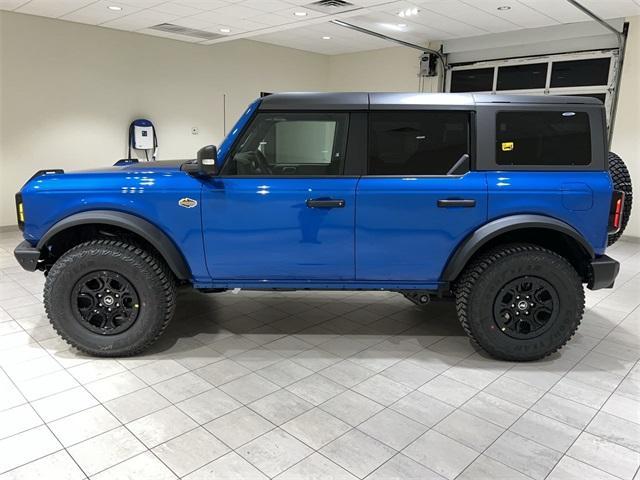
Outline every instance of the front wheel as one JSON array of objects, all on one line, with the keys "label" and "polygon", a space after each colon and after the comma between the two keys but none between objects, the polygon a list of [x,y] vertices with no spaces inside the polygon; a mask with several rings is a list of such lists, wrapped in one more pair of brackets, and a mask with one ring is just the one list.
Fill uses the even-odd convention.
[{"label": "front wheel", "polygon": [[47,277],[44,290],[44,305],[51,323],[60,336],[75,348],[92,355],[106,357],[134,355],[149,347],[160,335],[169,323],[175,307],[175,283],[171,272],[162,260],[136,246],[113,240],[93,240],[74,247],[59,258],[51,268]]},{"label": "front wheel", "polygon": [[456,305],[459,318],[467,334],[492,356],[509,361],[528,361],[540,359],[560,349],[576,331],[584,312],[584,292],[581,280],[574,268],[566,259],[551,251],[535,245],[525,244],[513,244],[501,246],[474,259],[462,274],[455,287]]}]

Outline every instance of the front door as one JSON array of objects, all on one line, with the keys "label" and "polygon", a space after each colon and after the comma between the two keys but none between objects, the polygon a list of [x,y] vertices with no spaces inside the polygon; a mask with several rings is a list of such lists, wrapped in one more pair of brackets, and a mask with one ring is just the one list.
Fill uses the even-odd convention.
[{"label": "front door", "polygon": [[208,269],[215,282],[233,281],[308,280],[348,281],[354,279],[354,237],[355,191],[357,179],[343,176],[350,113],[335,113],[259,112],[229,154],[220,175],[207,181],[203,190],[203,229]]},{"label": "front door", "polygon": [[356,221],[356,279],[364,281],[407,282],[427,284],[437,283],[449,257],[461,241],[487,220],[487,186],[484,172],[469,171],[465,155],[472,156],[471,141],[471,113],[462,111],[391,111],[371,110],[369,118],[369,150],[368,175],[361,178],[357,188]]}]

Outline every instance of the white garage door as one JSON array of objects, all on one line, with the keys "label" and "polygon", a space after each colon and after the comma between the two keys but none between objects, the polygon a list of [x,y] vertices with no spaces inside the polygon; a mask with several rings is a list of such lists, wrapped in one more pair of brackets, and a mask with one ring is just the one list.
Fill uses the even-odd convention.
[{"label": "white garage door", "polygon": [[604,50],[487,61],[460,65],[453,65],[447,77],[446,92],[481,92],[515,94],[581,95],[596,97],[605,103],[609,119],[618,53],[617,49]]}]

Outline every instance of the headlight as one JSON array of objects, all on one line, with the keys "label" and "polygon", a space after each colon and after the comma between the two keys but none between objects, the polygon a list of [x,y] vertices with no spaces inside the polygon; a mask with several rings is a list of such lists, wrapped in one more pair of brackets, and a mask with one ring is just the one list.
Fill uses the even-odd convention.
[{"label": "headlight", "polygon": [[19,192],[15,196],[16,206],[17,220],[18,226],[20,230],[24,230],[25,217],[22,196]]}]

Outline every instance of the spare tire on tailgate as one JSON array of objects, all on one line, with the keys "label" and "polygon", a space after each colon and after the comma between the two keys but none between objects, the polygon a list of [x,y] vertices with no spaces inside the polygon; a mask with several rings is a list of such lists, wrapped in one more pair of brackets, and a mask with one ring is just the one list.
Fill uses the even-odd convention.
[{"label": "spare tire on tailgate", "polygon": [[632,206],[632,186],[630,174],[623,160],[615,153],[609,151],[608,158],[609,171],[613,182],[614,189],[625,192],[625,197],[623,215],[621,227],[619,231],[608,236],[608,246],[613,245],[620,237],[623,233],[630,217]]}]

